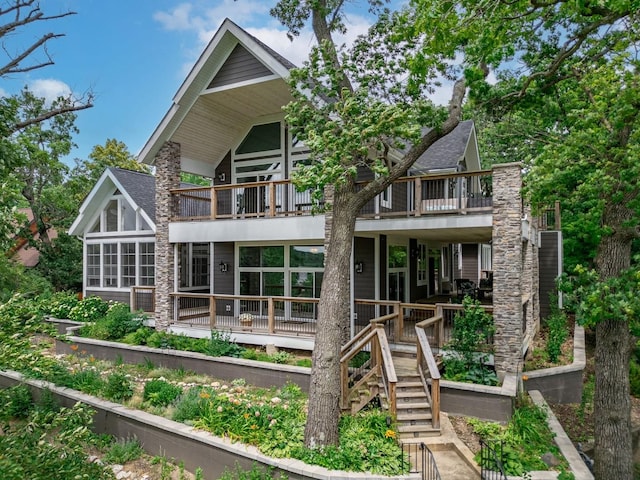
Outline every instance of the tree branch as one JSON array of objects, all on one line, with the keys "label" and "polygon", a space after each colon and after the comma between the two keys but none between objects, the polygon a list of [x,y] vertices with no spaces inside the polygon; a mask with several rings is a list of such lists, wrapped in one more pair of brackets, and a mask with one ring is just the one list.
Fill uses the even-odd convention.
[{"label": "tree branch", "polygon": [[10,134],[14,133],[31,125],[39,123],[61,114],[79,111],[93,107],[93,95],[89,94],[86,102],[82,103],[77,103],[77,101],[69,99],[70,100],[59,107],[46,111],[35,117],[24,120],[13,125],[10,130]]}]

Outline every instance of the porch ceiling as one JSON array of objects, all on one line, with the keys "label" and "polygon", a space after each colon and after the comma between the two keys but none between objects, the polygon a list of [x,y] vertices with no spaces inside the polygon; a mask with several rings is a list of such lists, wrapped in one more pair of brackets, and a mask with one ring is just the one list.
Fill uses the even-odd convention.
[{"label": "porch ceiling", "polygon": [[[274,115],[282,115],[282,109],[292,98],[287,85],[281,78],[277,78],[232,88],[211,90],[200,95],[170,139],[181,144],[181,156],[194,164],[203,164],[215,167],[229,150],[238,142],[240,138],[258,118]],[[213,174],[211,172],[195,172]]]},{"label": "porch ceiling", "polygon": [[416,217],[390,219],[360,220],[356,221],[356,234],[366,233],[392,235],[402,237],[407,237],[430,241],[437,241],[445,243],[480,243],[489,242],[492,238],[492,214],[477,214],[473,215],[457,215]]}]

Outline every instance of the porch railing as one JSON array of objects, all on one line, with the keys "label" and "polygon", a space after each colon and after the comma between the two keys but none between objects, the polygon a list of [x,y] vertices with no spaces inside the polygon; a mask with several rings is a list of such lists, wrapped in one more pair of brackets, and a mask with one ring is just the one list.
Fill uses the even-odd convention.
[{"label": "porch railing", "polygon": [[132,286],[130,292],[130,306],[132,312],[136,312],[141,311],[145,313],[155,313],[155,286]]},{"label": "porch railing", "polygon": [[433,453],[424,442],[418,443],[402,443],[402,456],[401,461],[404,469],[404,461],[409,460],[409,473],[419,473],[422,480],[441,480],[441,476],[436,463]]},{"label": "porch railing", "polygon": [[180,293],[172,293],[172,298],[175,323],[193,326],[205,326],[212,329],[217,328],[258,332],[273,334],[289,334],[307,336],[315,335],[318,310],[318,299],[293,297],[278,297],[235,295],[223,295]]},{"label": "porch railing", "polygon": [[[314,205],[310,191],[299,192],[290,180],[271,181],[202,187],[173,189],[170,193],[173,203],[174,221],[187,221],[311,215]],[[396,180],[387,190],[370,201],[360,212],[360,218],[379,218],[399,216],[419,216],[436,214],[490,212],[492,208],[492,187],[490,170],[439,175],[430,175],[415,177],[406,177]],[[356,188],[362,188],[367,182],[359,182]]]}]

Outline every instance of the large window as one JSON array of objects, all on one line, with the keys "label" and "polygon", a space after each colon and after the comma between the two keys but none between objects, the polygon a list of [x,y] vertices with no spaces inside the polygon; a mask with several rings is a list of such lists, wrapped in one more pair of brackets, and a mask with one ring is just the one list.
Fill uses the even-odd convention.
[{"label": "large window", "polygon": [[121,274],[121,286],[124,287],[135,285],[136,275],[136,254],[135,243],[121,243],[121,260],[120,264]]},{"label": "large window", "polygon": [[103,244],[103,287],[118,287],[118,256],[117,249],[118,245],[115,243]]},{"label": "large window", "polygon": [[275,245],[271,246],[239,246],[239,294],[244,295],[269,296],[285,296],[319,298],[323,274],[324,256],[324,247],[320,245],[315,246],[297,245]]},{"label": "large window", "polygon": [[155,285],[155,265],[154,250],[155,244],[150,242],[148,243],[140,243],[140,277],[139,284],[144,286]]},{"label": "large window", "polygon": [[420,286],[428,285],[429,281],[428,274],[429,258],[427,245],[424,243],[418,243],[417,247],[418,251],[417,262],[417,285]]},{"label": "large window", "polygon": [[182,290],[195,289],[202,290],[210,288],[210,243],[195,243],[191,244],[183,243],[178,245],[179,255],[179,285]]},{"label": "large window", "polygon": [[86,273],[87,277],[86,284],[88,286],[100,286],[100,264],[101,266],[100,257],[100,244],[89,244],[86,249],[86,253],[87,257],[86,262]]},{"label": "large window", "polygon": [[122,194],[116,191],[112,197],[108,201],[105,207],[98,215],[93,225],[89,230],[89,234],[98,234],[102,232],[122,232],[149,231],[152,229],[145,220],[142,214],[134,209],[133,206],[126,201]]},{"label": "large window", "polygon": [[154,248],[154,242],[148,242],[125,241],[126,242],[90,243],[86,244],[86,275],[85,284],[87,288],[127,288],[137,285],[155,285]]}]

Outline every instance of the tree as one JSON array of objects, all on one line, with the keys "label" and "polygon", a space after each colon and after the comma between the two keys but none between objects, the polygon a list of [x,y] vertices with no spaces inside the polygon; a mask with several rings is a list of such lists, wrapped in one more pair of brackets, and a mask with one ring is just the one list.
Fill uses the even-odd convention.
[{"label": "tree", "polygon": [[75,204],[74,210],[76,209],[96,183],[107,167],[115,167],[145,173],[150,173],[149,167],[145,164],[139,163],[129,151],[127,145],[116,139],[107,139],[104,145],[97,145],[93,147],[88,160],[76,159],[76,164],[70,175],[69,181],[66,184],[66,189],[73,193],[70,197]]},{"label": "tree", "polygon": [[[393,14],[379,8],[382,2],[373,0],[368,3],[379,17],[367,36],[360,38],[350,49],[338,48],[331,35],[345,29],[342,1],[324,0],[311,2],[283,0],[272,10],[272,14],[286,25],[291,35],[296,35],[309,18],[318,43],[304,67],[291,73],[291,84],[295,101],[286,108],[287,120],[296,134],[311,150],[311,164],[299,170],[293,180],[300,189],[312,189],[316,201],[324,196],[327,213],[327,229],[325,265],[313,355],[308,417],[305,432],[305,445],[312,447],[338,443],[339,396],[341,387],[339,370],[340,348],[348,336],[350,314],[349,283],[351,249],[356,217],[363,206],[402,175],[428,147],[458,126],[465,89],[464,79],[460,78],[453,84],[449,108],[437,107],[426,96],[434,86],[436,76],[450,74],[447,60],[454,59],[455,49],[443,44],[436,48],[437,38],[414,35],[410,32],[410,42],[392,36],[391,32],[402,32],[411,12],[404,11]],[[408,63],[422,48],[434,52],[415,74],[409,69]],[[363,171],[370,172],[373,180],[361,188],[356,187],[357,174]],[[407,152],[392,160],[392,152],[403,151]]]},{"label": "tree", "polygon": [[[48,53],[47,46],[50,41],[65,36],[58,33],[45,33],[30,41],[25,45],[16,45],[16,39],[23,30],[29,25],[58,19],[77,14],[72,11],[66,11],[53,15],[48,15],[41,11],[39,0],[4,0],[0,5],[0,38],[3,42],[5,60],[0,63],[0,78],[9,75],[15,75],[33,71],[54,64],[52,57]],[[84,97],[76,98],[71,94],[67,97],[59,100],[55,105],[41,111],[35,116],[4,124],[0,132],[3,138],[31,125],[41,122],[54,117],[59,114],[86,109],[93,106],[93,96],[92,92],[87,92]],[[38,57],[43,54],[44,58]]]},{"label": "tree", "polygon": [[[360,208],[402,174],[434,141],[451,131],[458,122],[466,87],[470,88],[471,98],[499,117],[519,105],[553,97],[555,91],[573,71],[628,48],[637,36],[637,9],[629,2],[589,2],[576,4],[562,1],[522,2],[414,0],[407,9],[392,14],[379,9],[382,1],[369,2],[379,16],[367,36],[358,40],[351,49],[337,48],[331,33],[345,30],[342,1],[319,1],[283,0],[271,11],[295,36],[309,19],[318,42],[304,68],[291,73],[295,101],[287,107],[287,120],[312,152],[312,163],[294,179],[300,188],[313,188],[316,200],[324,193],[329,206],[326,260],[315,347],[305,441],[308,446],[336,443],[337,437],[340,347],[349,323],[349,261],[355,218]],[[449,108],[437,108],[425,97],[443,78],[453,83]],[[369,169],[376,179],[357,191],[354,181],[359,169]],[[408,152],[391,162],[390,152],[408,143]],[[492,68],[502,81],[493,86],[485,81]]]}]

